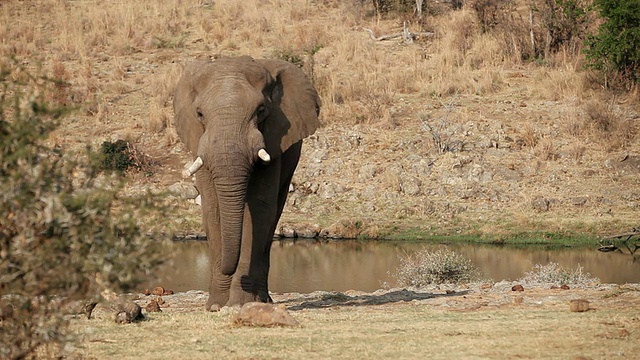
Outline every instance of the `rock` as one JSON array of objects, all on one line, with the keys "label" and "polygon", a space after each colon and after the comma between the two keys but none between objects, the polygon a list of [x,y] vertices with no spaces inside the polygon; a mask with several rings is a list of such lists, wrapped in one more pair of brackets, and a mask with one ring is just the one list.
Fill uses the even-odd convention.
[{"label": "rock", "polygon": [[564,284],[560,287],[560,289],[565,290],[569,290],[570,288],[568,285]]},{"label": "rock", "polygon": [[574,197],[570,199],[571,204],[575,206],[582,206],[586,204],[588,199],[587,197]]},{"label": "rock", "polygon": [[251,302],[243,305],[240,309],[238,313],[232,316],[233,322],[240,325],[251,326],[269,327],[276,326],[299,326],[299,322],[292,317],[283,305],[276,305],[268,303]]},{"label": "rock", "polygon": [[522,285],[518,284],[519,285],[514,285],[511,290],[514,291],[524,291],[524,287]]},{"label": "rock", "polygon": [[280,236],[286,238],[296,238],[297,236],[296,230],[294,228],[287,226],[284,225],[280,227],[279,232]]},{"label": "rock", "polygon": [[164,295],[165,290],[164,288],[159,286],[160,287],[155,287],[151,292],[151,294],[159,296]]},{"label": "rock", "polygon": [[316,149],[308,155],[311,162],[318,163],[320,163],[328,158],[328,154],[327,150],[323,149]]},{"label": "rock", "polygon": [[193,184],[188,183],[184,182],[176,182],[168,187],[167,190],[171,193],[183,199],[195,199],[200,194]]},{"label": "rock", "polygon": [[115,322],[119,324],[123,324],[130,323],[136,321],[141,320],[143,317],[140,306],[132,301],[122,301],[118,303],[116,310]]},{"label": "rock", "polygon": [[12,318],[14,313],[14,308],[12,304],[7,303],[3,303],[1,304],[0,305],[0,320],[6,320]]},{"label": "rock", "polygon": [[578,299],[574,300],[571,300],[569,304],[570,306],[570,311],[573,312],[584,312],[589,310],[589,301],[582,299]]},{"label": "rock", "polygon": [[153,312],[162,312],[158,299],[153,299],[146,305],[145,309],[148,313]]},{"label": "rock", "polygon": [[400,188],[403,193],[407,195],[412,196],[419,195],[421,191],[421,187],[422,183],[418,178],[408,175],[405,173],[399,178],[400,182]]},{"label": "rock", "polygon": [[541,196],[537,196],[531,201],[531,205],[534,210],[536,210],[540,212],[544,212],[549,211],[550,205],[550,201]]}]

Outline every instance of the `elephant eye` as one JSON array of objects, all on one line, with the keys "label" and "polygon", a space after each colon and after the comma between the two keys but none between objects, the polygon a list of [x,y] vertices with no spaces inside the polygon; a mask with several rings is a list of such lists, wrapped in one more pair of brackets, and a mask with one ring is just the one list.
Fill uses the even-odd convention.
[{"label": "elephant eye", "polygon": [[201,121],[203,120],[204,116],[201,110],[199,109],[200,108],[196,109],[196,114],[198,119]]},{"label": "elephant eye", "polygon": [[268,111],[265,105],[261,105],[257,108],[256,113],[256,114],[259,120],[261,120],[266,116]]}]

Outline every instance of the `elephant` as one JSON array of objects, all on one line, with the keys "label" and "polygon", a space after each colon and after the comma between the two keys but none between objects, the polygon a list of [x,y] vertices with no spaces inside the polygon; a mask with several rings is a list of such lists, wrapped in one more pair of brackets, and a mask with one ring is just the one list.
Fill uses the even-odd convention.
[{"label": "elephant", "polygon": [[287,61],[240,56],[219,58],[211,61],[196,60],[186,66],[176,86],[173,103],[175,128],[180,138],[195,160],[186,166],[183,175],[189,177],[194,174],[196,186],[201,196],[202,222],[208,239],[211,274],[207,310],[216,311],[225,306],[240,306],[248,302],[272,302],[268,289],[268,278],[271,246],[276,227],[285,205],[291,181],[300,158],[303,139],[314,133],[318,127],[321,102],[316,90],[302,70]]}]

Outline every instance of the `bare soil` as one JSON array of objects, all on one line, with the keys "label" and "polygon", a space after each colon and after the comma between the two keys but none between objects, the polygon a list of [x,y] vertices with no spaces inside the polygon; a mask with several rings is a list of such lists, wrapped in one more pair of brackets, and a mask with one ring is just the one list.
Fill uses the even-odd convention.
[{"label": "bare soil", "polygon": [[[100,304],[94,312],[94,320],[78,319],[72,323],[83,340],[78,352],[87,358],[137,358],[141,356],[158,356],[174,358],[284,359],[429,358],[442,359],[461,358],[512,359],[562,358],[566,359],[637,358],[639,353],[640,327],[640,288],[636,285],[593,285],[565,290],[524,285],[524,291],[511,291],[517,283],[503,282],[468,286],[444,286],[425,289],[391,289],[367,293],[351,291],[341,293],[317,292],[309,294],[273,294],[275,303],[284,305],[301,326],[265,328],[240,326],[232,323],[229,309],[214,314],[203,310],[207,292],[191,291],[162,297],[164,302],[159,313],[146,313],[146,319],[138,323],[126,325],[115,324],[113,313]],[[582,299],[589,301],[589,310],[585,312],[570,312],[570,300]],[[139,294],[133,296],[142,307],[156,297]]]}]

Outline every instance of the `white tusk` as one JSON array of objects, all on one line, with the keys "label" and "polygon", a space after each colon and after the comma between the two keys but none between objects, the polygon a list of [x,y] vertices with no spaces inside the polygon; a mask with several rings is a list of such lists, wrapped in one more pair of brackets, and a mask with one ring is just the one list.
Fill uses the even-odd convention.
[{"label": "white tusk", "polygon": [[270,156],[265,149],[260,149],[258,152],[258,156],[261,160],[265,162],[269,162],[271,160]]},{"label": "white tusk", "polygon": [[203,164],[203,159],[202,161],[201,157],[197,157],[188,167],[182,173],[183,177],[187,178],[194,174],[195,173],[201,168]]}]

